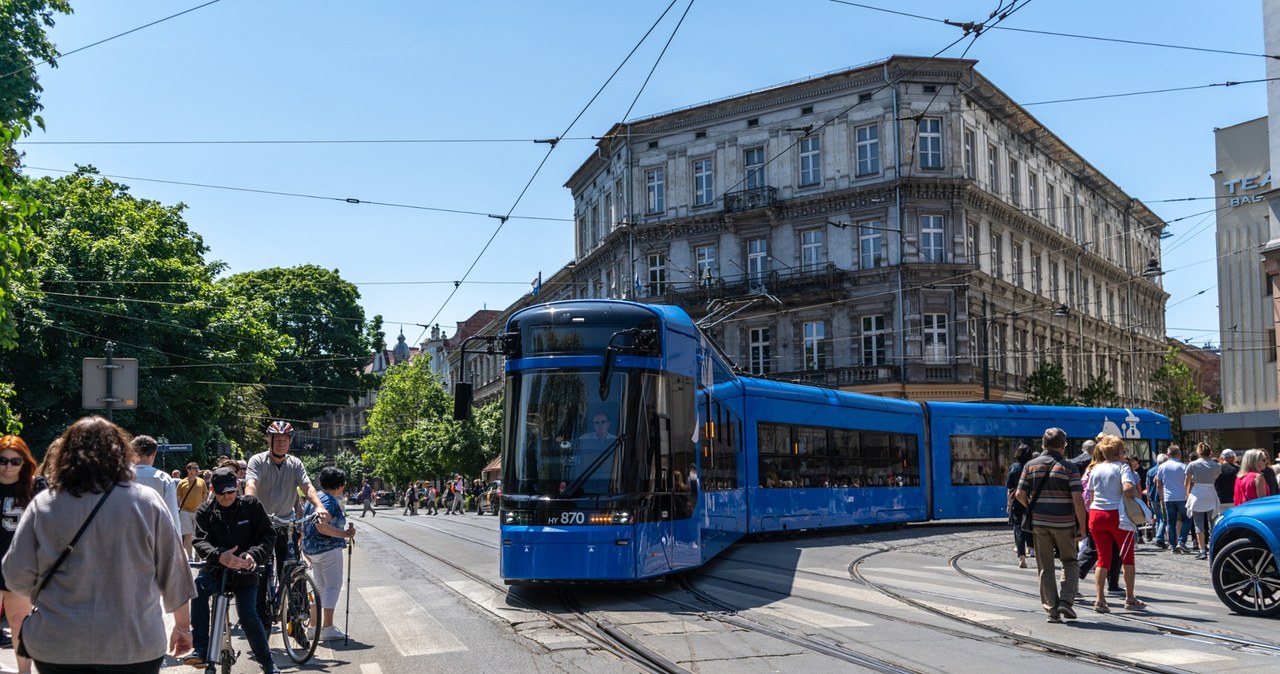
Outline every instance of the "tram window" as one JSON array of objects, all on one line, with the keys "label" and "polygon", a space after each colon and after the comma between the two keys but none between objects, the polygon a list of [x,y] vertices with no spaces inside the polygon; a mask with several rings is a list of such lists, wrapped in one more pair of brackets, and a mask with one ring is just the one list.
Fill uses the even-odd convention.
[{"label": "tram window", "polygon": [[828,471],[827,448],[827,429],[808,427],[798,427],[796,431],[795,456],[797,472],[795,487],[817,487],[828,486],[826,476]]},{"label": "tram window", "polygon": [[1138,459],[1141,466],[1150,467],[1153,463],[1153,457],[1151,453],[1151,440],[1137,440],[1127,439],[1123,441],[1126,448],[1126,456]]},{"label": "tram window", "polygon": [[835,428],[832,432],[832,442],[829,456],[831,481],[830,487],[862,487],[864,476],[861,468],[859,458],[861,454],[860,433],[856,431]]},{"label": "tram window", "polygon": [[707,490],[719,490],[734,489],[738,487],[738,463],[737,448],[732,444],[734,420],[728,410],[718,403],[712,403],[712,412],[707,415],[711,421],[704,437],[701,478],[703,488]]},{"label": "tram window", "polygon": [[790,455],[790,427],[782,425],[761,423],[758,426],[758,448],[760,475],[760,486],[770,488],[792,486],[794,480],[790,475],[791,462]]},{"label": "tram window", "polygon": [[1031,447],[1039,446],[1040,438],[1007,437],[1003,436],[954,436],[950,437],[952,472],[952,484],[960,486],[1003,485],[1017,447],[1023,443]]}]

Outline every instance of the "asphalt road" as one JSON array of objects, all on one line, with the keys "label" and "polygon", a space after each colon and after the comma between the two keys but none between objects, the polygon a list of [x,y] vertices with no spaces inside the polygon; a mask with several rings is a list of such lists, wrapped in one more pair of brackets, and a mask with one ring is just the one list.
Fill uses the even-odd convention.
[{"label": "asphalt road", "polygon": [[[1209,583],[1208,563],[1143,545],[1138,550],[1138,593],[1151,607],[1137,614],[1120,610],[1122,598],[1112,598],[1113,614],[1101,615],[1079,606],[1079,620],[1060,625],[1046,624],[1036,596],[1036,568],[1018,569],[1009,530],[1001,523],[913,526],[898,530],[809,535],[740,544],[685,582],[621,588],[580,588],[565,592],[533,588],[504,588],[497,577],[498,523],[494,516],[404,516],[391,507],[372,518],[351,517],[361,531],[353,555],[349,622],[344,591],[335,623],[349,626],[350,642],[323,643],[314,660],[300,668],[287,661],[277,635],[271,636],[277,664],[286,672],[298,669],[357,674],[407,674],[411,672],[636,672],[637,668],[551,619],[570,614],[566,604],[573,602],[690,672],[840,672],[864,670],[839,656],[849,652],[908,672],[1079,671],[1114,669],[1117,665],[1047,651],[1074,648],[1122,661],[1142,662],[1160,671],[1232,672],[1277,671],[1279,649],[1240,644],[1242,638],[1272,644],[1278,622],[1231,615],[1217,600]],[[243,655],[233,671],[249,673],[259,669]],[[830,644],[836,655],[814,651],[813,643]],[[192,671],[171,661],[166,672]],[[12,665],[12,650],[3,650],[0,661]],[[778,634],[794,635],[810,641],[780,639]],[[1091,583],[1081,589],[1091,598]]]}]

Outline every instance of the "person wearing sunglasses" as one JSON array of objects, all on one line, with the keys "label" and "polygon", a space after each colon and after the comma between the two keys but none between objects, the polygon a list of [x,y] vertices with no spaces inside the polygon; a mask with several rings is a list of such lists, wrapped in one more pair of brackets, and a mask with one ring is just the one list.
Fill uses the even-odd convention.
[{"label": "person wearing sunglasses", "polygon": [[[41,477],[38,484],[35,476],[36,464],[26,444],[19,436],[5,435],[0,440],[0,515],[3,521],[0,530],[0,555],[8,551],[20,518],[27,504],[44,485],[44,481]],[[31,613],[32,605],[27,597],[11,591],[0,573],[0,594],[5,614],[11,628],[13,642],[16,649],[21,636],[21,628],[26,617]],[[31,674],[32,662],[29,658],[17,657],[18,670],[19,674]]]}]

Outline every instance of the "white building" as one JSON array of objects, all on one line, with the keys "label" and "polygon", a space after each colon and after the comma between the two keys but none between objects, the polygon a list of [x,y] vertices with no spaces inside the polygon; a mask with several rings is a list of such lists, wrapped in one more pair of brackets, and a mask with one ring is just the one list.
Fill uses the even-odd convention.
[{"label": "white building", "polygon": [[564,283],[545,289],[540,301],[570,297],[616,297],[681,305],[703,323],[740,367],[754,373],[797,378],[868,392],[919,399],[1020,399],[1025,377],[1045,359],[1060,361],[1076,390],[1101,371],[1114,381],[1123,402],[1143,404],[1150,400],[1150,378],[1163,353],[1165,293],[1158,284],[1160,219],[1103,175],[975,69],[975,60],[893,57],[883,62],[815,77],[615,125],[567,182],[575,203],[577,255]]}]

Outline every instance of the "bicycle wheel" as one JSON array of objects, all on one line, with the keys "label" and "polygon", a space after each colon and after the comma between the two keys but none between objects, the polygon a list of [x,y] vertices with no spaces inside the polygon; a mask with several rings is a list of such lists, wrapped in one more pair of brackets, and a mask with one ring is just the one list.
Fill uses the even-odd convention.
[{"label": "bicycle wheel", "polygon": [[220,674],[232,674],[232,670],[235,660],[235,658],[232,653],[226,650],[222,650],[219,665]]},{"label": "bicycle wheel", "polygon": [[317,647],[320,628],[318,618],[314,625],[308,625],[314,610],[319,617],[318,590],[312,578],[304,570],[294,574],[286,590],[282,595],[280,619],[282,636],[286,652],[292,661],[299,664],[306,663],[313,655]]}]

